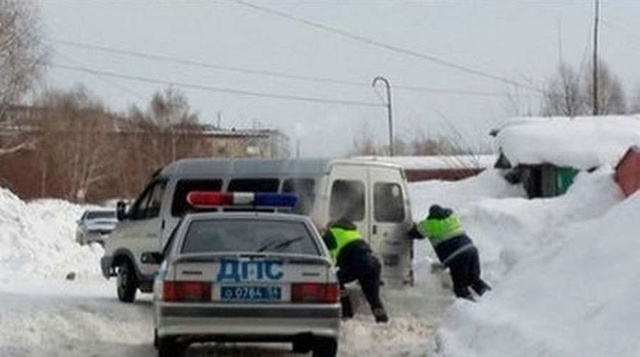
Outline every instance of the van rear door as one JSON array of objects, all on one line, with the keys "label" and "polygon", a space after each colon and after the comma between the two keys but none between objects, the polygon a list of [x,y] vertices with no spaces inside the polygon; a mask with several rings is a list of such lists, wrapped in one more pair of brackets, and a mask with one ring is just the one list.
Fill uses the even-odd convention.
[{"label": "van rear door", "polygon": [[404,176],[399,168],[369,166],[369,181],[368,200],[372,207],[368,212],[371,224],[370,243],[380,257],[383,263],[382,279],[387,283],[394,285],[412,284],[412,241],[407,238],[407,232],[411,223],[411,215]]},{"label": "van rear door", "polygon": [[357,226],[358,230],[365,240],[370,241],[370,222],[369,215],[365,213],[370,209],[366,200],[368,175],[365,167],[357,165],[334,165],[331,171],[329,193],[329,222],[336,221],[341,218],[346,218],[352,221]]}]

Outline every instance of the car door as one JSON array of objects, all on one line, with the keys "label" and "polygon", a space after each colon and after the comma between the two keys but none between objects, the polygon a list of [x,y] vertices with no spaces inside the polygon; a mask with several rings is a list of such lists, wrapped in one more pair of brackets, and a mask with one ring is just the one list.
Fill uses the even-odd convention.
[{"label": "car door", "polygon": [[158,266],[149,264],[141,264],[140,257],[143,252],[158,251],[162,250],[161,243],[161,239],[164,228],[164,222],[161,213],[162,205],[166,184],[166,180],[159,179],[152,182],[143,192],[131,208],[128,214],[128,219],[123,228],[124,236],[121,238],[127,240],[126,245],[134,256],[138,269],[142,275],[153,275]]},{"label": "car door", "polygon": [[368,188],[368,199],[371,204],[372,209],[368,211],[371,228],[371,245],[381,258],[383,265],[382,277],[385,283],[396,284],[406,284],[412,282],[412,257],[413,245],[411,240],[407,238],[407,233],[411,223],[411,213],[403,175],[401,171],[395,168],[377,167],[371,166],[368,171],[369,175]]}]

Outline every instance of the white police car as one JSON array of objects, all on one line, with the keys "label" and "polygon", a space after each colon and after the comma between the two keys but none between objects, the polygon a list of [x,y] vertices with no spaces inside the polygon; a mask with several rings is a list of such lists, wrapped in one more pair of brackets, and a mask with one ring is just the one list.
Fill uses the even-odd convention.
[{"label": "white police car", "polygon": [[[216,341],[269,342],[293,342],[293,351],[305,353],[312,350],[314,356],[336,356],[340,327],[339,287],[329,254],[322,241],[319,233],[307,216],[268,212],[201,212],[187,214],[173,233],[162,253],[146,252],[141,259],[143,263],[154,264],[163,261],[154,283],[155,343],[160,356],[178,356],[190,343]],[[289,204],[296,198],[290,195],[205,192],[193,192],[188,195],[188,202],[199,208],[233,204],[274,205]],[[263,198],[267,203],[260,204]]]}]

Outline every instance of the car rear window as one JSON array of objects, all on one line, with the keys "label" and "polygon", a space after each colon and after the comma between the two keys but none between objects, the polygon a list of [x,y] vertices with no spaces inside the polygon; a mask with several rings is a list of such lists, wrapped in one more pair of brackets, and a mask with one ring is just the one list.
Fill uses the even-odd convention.
[{"label": "car rear window", "polygon": [[217,220],[196,220],[191,222],[187,231],[182,248],[182,253],[219,252],[273,252],[315,255],[320,255],[319,247],[304,223],[296,222],[237,219]]},{"label": "car rear window", "polygon": [[115,211],[91,211],[87,213],[86,218],[87,219],[116,219],[116,216]]}]

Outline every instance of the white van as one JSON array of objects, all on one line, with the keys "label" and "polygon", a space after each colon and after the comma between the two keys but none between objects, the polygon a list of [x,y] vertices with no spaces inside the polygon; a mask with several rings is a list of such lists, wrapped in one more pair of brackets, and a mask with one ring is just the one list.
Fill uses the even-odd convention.
[{"label": "white van", "polygon": [[140,263],[142,252],[161,251],[170,235],[182,217],[190,208],[186,201],[186,193],[197,190],[244,192],[286,192],[298,194],[299,202],[293,212],[309,215],[321,231],[330,222],[346,216],[354,222],[362,235],[370,244],[383,263],[382,279],[385,284],[393,286],[412,285],[413,281],[412,260],[413,242],[406,238],[406,233],[412,221],[405,176],[400,166],[369,160],[348,159],[342,160],[315,159],[277,160],[255,159],[185,159],[169,164],[154,175],[148,185],[125,214],[123,205],[119,205],[118,216],[120,221],[107,242],[101,264],[103,275],[108,278],[117,275],[118,298],[123,301],[133,301],[138,288],[143,292],[151,292],[153,279],[158,266]]}]

